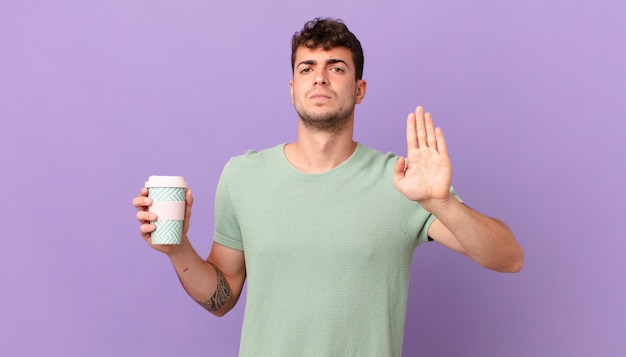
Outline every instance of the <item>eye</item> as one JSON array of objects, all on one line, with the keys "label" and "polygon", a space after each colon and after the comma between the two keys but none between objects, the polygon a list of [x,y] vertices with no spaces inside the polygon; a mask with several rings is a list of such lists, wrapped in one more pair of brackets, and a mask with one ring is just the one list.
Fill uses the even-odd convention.
[{"label": "eye", "polygon": [[336,73],[344,72],[344,69],[340,67],[332,67],[330,70],[333,72],[338,72]]},{"label": "eye", "polygon": [[300,71],[300,73],[308,73],[312,71],[313,70],[309,67],[304,67],[306,68],[302,68]]}]

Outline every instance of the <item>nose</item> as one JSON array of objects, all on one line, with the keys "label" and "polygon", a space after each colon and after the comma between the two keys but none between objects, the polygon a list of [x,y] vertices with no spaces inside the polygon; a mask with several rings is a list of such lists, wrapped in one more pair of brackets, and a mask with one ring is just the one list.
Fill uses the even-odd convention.
[{"label": "nose", "polygon": [[317,85],[328,85],[328,80],[327,73],[324,71],[318,71],[315,75],[314,80],[314,84]]}]

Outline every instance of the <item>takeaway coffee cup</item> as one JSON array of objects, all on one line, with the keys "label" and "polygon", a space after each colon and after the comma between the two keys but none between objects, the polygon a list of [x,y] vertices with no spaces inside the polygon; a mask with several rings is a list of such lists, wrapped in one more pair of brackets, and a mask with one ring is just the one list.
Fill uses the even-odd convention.
[{"label": "takeaway coffee cup", "polygon": [[153,244],[181,244],[182,230],[185,211],[185,193],[188,186],[183,176],[162,176],[152,175],[145,184],[148,189],[148,195],[153,201],[152,205],[149,207],[149,211],[155,213],[158,217],[156,221],[150,221],[156,228],[151,235]]}]

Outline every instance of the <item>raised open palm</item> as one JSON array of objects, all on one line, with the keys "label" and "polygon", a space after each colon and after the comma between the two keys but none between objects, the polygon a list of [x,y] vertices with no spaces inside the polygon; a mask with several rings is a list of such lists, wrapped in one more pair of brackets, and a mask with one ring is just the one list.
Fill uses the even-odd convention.
[{"label": "raised open palm", "polygon": [[449,158],[443,133],[441,129],[435,127],[430,113],[425,114],[423,109],[420,105],[414,113],[409,114],[407,120],[407,158],[401,157],[394,167],[394,186],[408,198],[423,204],[431,201],[444,200],[450,197],[450,189],[452,177],[451,163]]}]

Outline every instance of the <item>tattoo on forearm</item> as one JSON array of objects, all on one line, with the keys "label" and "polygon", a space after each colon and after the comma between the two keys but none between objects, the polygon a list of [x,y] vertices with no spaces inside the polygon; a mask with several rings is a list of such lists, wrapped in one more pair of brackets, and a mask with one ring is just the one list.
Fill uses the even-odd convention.
[{"label": "tattoo on forearm", "polygon": [[217,278],[216,290],[213,296],[208,300],[204,302],[198,302],[200,305],[209,311],[213,312],[218,310],[227,303],[231,296],[231,292],[227,282],[220,270],[215,267]]}]

